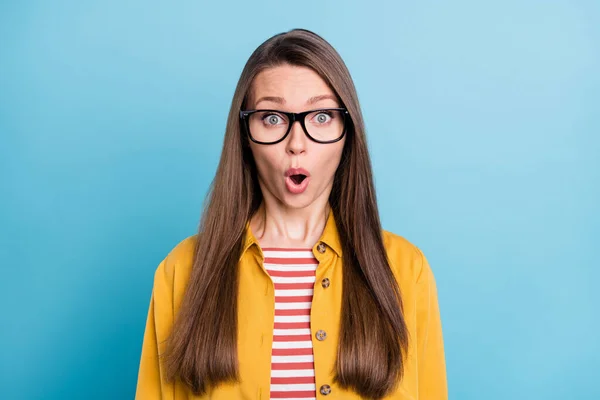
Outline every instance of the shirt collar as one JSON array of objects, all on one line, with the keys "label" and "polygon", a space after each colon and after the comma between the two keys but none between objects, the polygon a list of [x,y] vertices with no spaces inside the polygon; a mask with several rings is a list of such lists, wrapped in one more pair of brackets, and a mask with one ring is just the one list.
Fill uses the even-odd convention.
[{"label": "shirt collar", "polygon": [[[315,249],[320,242],[322,242],[334,250],[337,255],[341,257],[342,253],[342,248],[338,229],[335,220],[333,210],[331,206],[324,230],[319,240],[315,245]],[[248,220],[245,225],[244,238],[244,244],[242,254],[243,254],[254,244],[258,245],[258,241],[252,232],[250,225],[250,221]]]}]

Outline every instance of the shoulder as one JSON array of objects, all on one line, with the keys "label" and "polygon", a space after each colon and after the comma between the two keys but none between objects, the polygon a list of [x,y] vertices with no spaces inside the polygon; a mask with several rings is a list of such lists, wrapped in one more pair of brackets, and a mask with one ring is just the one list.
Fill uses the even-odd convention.
[{"label": "shoulder", "polygon": [[398,280],[405,281],[408,279],[413,283],[417,282],[423,278],[430,275],[431,271],[429,265],[425,256],[421,249],[401,235],[386,230],[382,230],[382,234],[384,245],[390,265]]},{"label": "shoulder", "polygon": [[193,262],[197,238],[197,235],[192,235],[182,240],[171,249],[156,270],[155,279],[165,278],[161,275],[170,276],[176,275],[175,272],[183,268],[190,267]]},{"label": "shoulder", "polygon": [[197,234],[185,238],[175,245],[168,253],[155,270],[154,279],[154,286],[155,294],[171,297],[173,301],[177,301],[183,292],[191,274],[196,250]]}]

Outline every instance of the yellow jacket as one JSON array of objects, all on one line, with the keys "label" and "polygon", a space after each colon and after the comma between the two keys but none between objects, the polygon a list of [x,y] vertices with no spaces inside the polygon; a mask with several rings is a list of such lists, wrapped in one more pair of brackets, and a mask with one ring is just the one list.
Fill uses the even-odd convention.
[{"label": "yellow jacket", "polygon": [[[136,393],[136,400],[156,399],[169,400],[199,399],[206,400],[264,400],[269,398],[272,337],[272,329],[274,318],[274,292],[271,281],[262,265],[262,252],[247,223],[247,233],[240,261],[240,281],[238,313],[238,359],[241,383],[222,384],[210,389],[204,396],[194,396],[188,388],[178,380],[174,383],[166,383],[163,378],[163,370],[157,355],[164,351],[164,342],[168,336],[180,305],[192,269],[195,235],[184,240],[175,247],[156,269],[143,341]],[[448,396],[442,331],[435,279],[425,257],[419,249],[400,236],[383,230],[383,238],[390,263],[400,287],[404,306],[404,315],[409,331],[409,348],[404,377],[396,392],[384,399],[391,400],[446,400]],[[312,250],[319,263],[316,273],[315,292],[311,314],[311,325],[327,331],[327,341],[313,341],[317,399],[354,400],[360,398],[356,393],[344,390],[333,383],[333,369],[336,356],[342,295],[341,245],[332,212],[330,212],[324,231],[319,241]],[[332,388],[328,396],[320,394],[319,388],[325,384]],[[329,284],[322,285],[322,280],[328,278]],[[326,295],[315,295],[323,290]]]}]

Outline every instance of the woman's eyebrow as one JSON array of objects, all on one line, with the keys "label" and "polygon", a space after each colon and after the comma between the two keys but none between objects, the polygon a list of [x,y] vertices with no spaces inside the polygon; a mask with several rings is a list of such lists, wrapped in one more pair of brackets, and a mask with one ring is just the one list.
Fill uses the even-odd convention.
[{"label": "woman's eyebrow", "polygon": [[321,95],[312,97],[308,100],[306,104],[309,105],[311,105],[325,99],[330,99],[337,102],[337,98],[333,95],[329,94],[324,94],[326,95]]},{"label": "woman's eyebrow", "polygon": [[[311,97],[306,103],[307,105],[311,105],[323,100],[327,99],[331,99],[337,102],[337,98],[331,94],[327,94],[321,95]],[[259,98],[255,105],[256,106],[262,101],[269,101],[284,105],[286,103],[285,99],[281,97],[275,96],[264,96]]]}]

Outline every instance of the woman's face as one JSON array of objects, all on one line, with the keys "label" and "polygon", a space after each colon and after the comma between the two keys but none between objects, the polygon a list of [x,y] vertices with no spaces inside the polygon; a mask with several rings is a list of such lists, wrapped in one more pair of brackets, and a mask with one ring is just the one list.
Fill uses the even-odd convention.
[{"label": "woman's face", "polygon": [[[264,197],[267,201],[274,200],[284,206],[292,208],[303,208],[318,200],[325,205],[331,191],[335,173],[340,161],[346,137],[335,143],[324,144],[315,142],[306,136],[299,122],[295,122],[288,136],[278,144],[264,145],[250,141],[250,147],[257,166],[259,183]],[[256,76],[253,82],[250,99],[247,109],[271,109],[292,112],[299,112],[316,109],[340,107],[335,95],[324,80],[310,68],[284,64],[263,71]],[[300,172],[307,175],[299,184],[297,177],[286,176]],[[282,122],[277,116],[267,118],[266,124]],[[327,115],[319,115],[320,121],[327,121]],[[301,168],[306,171],[290,171],[291,168]],[[309,114],[306,121],[307,127],[311,118]]]}]

